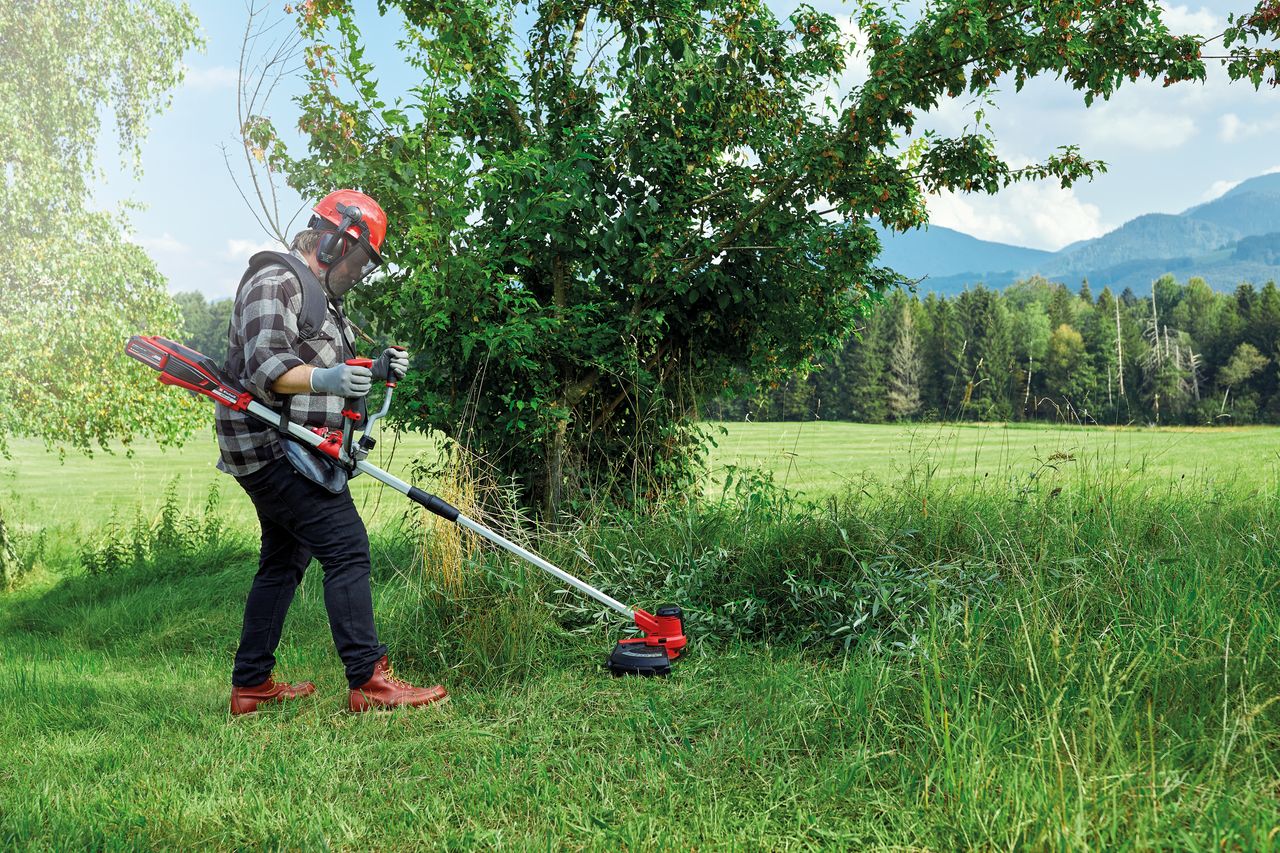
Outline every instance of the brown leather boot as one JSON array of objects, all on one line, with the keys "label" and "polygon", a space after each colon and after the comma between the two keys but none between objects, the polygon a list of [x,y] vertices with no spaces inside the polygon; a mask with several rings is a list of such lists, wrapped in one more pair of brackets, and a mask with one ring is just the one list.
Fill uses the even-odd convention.
[{"label": "brown leather boot", "polygon": [[425,688],[418,688],[394,676],[387,657],[383,656],[375,665],[372,677],[363,685],[349,692],[349,711],[360,712],[375,710],[389,710],[400,707],[417,707],[447,701],[447,692],[440,684]]},{"label": "brown leather boot", "polygon": [[299,698],[312,694],[315,690],[315,685],[311,682],[304,682],[296,684],[276,683],[270,675],[264,683],[251,687],[232,687],[230,706],[232,715],[241,715],[255,712],[260,705]]}]

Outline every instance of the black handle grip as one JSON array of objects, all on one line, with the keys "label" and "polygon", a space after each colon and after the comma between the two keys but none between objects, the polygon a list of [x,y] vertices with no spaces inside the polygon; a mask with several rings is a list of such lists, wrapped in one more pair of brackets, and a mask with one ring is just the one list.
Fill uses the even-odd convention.
[{"label": "black handle grip", "polygon": [[451,522],[455,522],[460,514],[459,510],[440,498],[415,487],[411,487],[407,494],[410,499],[418,503],[431,512]]}]

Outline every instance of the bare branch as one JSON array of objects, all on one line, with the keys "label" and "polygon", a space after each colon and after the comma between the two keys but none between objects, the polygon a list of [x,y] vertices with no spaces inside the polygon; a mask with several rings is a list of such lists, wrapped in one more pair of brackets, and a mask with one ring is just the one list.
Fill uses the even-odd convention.
[{"label": "bare branch", "polygon": [[233,167],[228,149],[223,145],[224,162],[238,193],[263,231],[284,245],[288,244],[288,231],[297,214],[285,219],[281,213],[279,177],[271,167],[269,153],[256,151],[250,135],[251,125],[261,118],[282,80],[295,73],[301,67],[297,62],[302,41],[300,34],[293,30],[279,38],[270,38],[269,34],[287,22],[283,19],[262,20],[268,4],[245,0],[246,20],[239,53],[237,75],[237,131],[244,160],[247,179],[240,178]]}]

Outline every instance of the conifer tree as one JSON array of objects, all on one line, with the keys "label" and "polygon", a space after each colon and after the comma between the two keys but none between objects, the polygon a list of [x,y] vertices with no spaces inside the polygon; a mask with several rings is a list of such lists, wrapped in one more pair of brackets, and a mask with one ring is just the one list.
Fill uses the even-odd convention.
[{"label": "conifer tree", "polygon": [[888,416],[894,420],[908,420],[915,416],[921,407],[921,382],[923,367],[917,335],[912,301],[897,292],[888,304],[888,341],[887,390],[886,403]]},{"label": "conifer tree", "polygon": [[965,367],[965,416],[985,420],[1007,420],[1012,414],[1011,398],[1015,378],[1009,325],[1004,307],[997,292],[979,286],[962,293],[957,300],[957,312],[971,346],[966,350]]}]

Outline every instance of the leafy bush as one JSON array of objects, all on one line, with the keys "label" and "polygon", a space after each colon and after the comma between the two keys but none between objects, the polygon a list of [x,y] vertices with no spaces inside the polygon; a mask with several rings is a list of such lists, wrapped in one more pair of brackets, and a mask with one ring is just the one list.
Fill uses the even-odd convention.
[{"label": "leafy bush", "polygon": [[0,517],[0,592],[11,590],[18,586],[24,577],[28,575],[44,556],[47,544],[46,531],[41,530],[31,536],[19,536],[6,530],[3,519]]},{"label": "leafy bush", "polygon": [[188,515],[180,504],[177,493],[177,478],[168,481],[157,521],[153,523],[137,507],[132,525],[125,529],[114,512],[105,526],[80,547],[80,562],[87,574],[94,575],[113,575],[128,567],[139,569],[153,566],[160,560],[171,563],[176,559],[188,557],[221,543],[228,537],[225,520],[220,513],[221,496],[217,482],[211,483],[201,515]]}]

